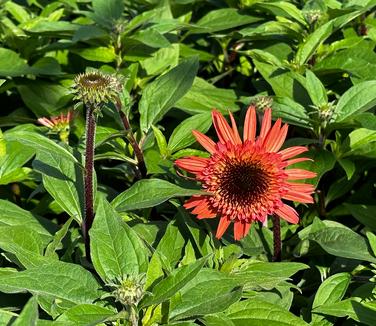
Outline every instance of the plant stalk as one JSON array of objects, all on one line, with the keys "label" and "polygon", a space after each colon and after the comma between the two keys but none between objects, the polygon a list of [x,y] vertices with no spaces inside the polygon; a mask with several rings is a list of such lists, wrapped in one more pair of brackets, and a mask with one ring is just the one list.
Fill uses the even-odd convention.
[{"label": "plant stalk", "polygon": [[96,118],[95,113],[93,107],[87,107],[86,116],[86,137],[85,160],[84,183],[85,197],[84,195],[85,203],[85,215],[84,220],[82,224],[82,229],[85,245],[86,257],[88,261],[91,261],[90,254],[90,246],[89,231],[93,223],[94,217],[94,194],[93,183],[94,161],[94,146],[95,138],[96,122]]},{"label": "plant stalk", "polygon": [[143,154],[141,149],[132,132],[130,124],[128,119],[125,113],[121,110],[122,106],[120,99],[118,98],[116,101],[115,105],[118,112],[120,116],[123,126],[123,127],[127,134],[128,138],[129,141],[134,151],[137,161],[137,166],[139,174],[138,177],[140,179],[146,177],[147,171],[145,163]]},{"label": "plant stalk", "polygon": [[273,262],[280,262],[281,260],[281,232],[280,219],[278,216],[274,215],[273,216],[273,231],[274,249],[274,253],[272,259]]}]

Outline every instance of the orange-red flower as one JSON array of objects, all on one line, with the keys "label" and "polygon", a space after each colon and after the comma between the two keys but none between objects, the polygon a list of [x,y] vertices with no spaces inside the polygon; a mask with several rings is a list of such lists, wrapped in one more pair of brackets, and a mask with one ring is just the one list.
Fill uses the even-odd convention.
[{"label": "orange-red flower", "polygon": [[313,185],[293,182],[291,181],[316,177],[316,173],[298,168],[285,169],[292,164],[310,159],[293,157],[307,151],[306,147],[296,146],[280,150],[286,137],[289,126],[278,119],[272,127],[271,109],[267,108],[264,114],[259,135],[256,137],[256,111],[252,105],[248,110],[246,115],[242,141],[233,117],[230,113],[231,127],[224,118],[217,110],[212,112],[213,123],[219,139],[217,143],[205,135],[197,131],[193,131],[194,136],[201,145],[211,154],[210,158],[205,158],[192,156],[176,160],[175,164],[180,168],[194,174],[207,194],[194,196],[185,203],[184,207],[191,210],[199,219],[220,217],[216,237],[220,239],[232,221],[234,225],[234,238],[238,240],[244,237],[248,232],[252,222],[257,221],[265,222],[268,215],[274,214],[292,223],[298,223],[299,219],[298,214],[295,209],[281,200],[286,200],[304,203],[312,203]]},{"label": "orange-red flower", "polygon": [[58,134],[62,142],[68,143],[68,141],[70,130],[70,123],[73,117],[72,111],[68,111],[66,115],[62,113],[58,116],[51,117],[50,119],[43,117],[38,119],[37,121],[41,124],[49,128],[50,129],[50,133],[54,134]]}]

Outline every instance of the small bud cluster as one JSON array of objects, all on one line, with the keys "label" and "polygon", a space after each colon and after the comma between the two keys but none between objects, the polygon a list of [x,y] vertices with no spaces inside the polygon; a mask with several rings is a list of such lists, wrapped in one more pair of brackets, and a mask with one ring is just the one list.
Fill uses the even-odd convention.
[{"label": "small bud cluster", "polygon": [[82,101],[85,105],[89,105],[95,109],[100,108],[100,106],[106,103],[116,101],[118,94],[122,91],[122,87],[121,82],[117,77],[97,71],[93,72],[90,72],[77,75],[75,79],[74,91],[76,94],[75,99]]},{"label": "small bud cluster", "polygon": [[70,123],[72,119],[72,112],[68,110],[67,114],[61,113],[60,116],[54,116],[49,119],[45,117],[38,118],[38,122],[43,125],[49,128],[50,129],[49,133],[59,135],[59,136],[61,140],[62,141],[67,143],[70,131]]},{"label": "small bud cluster", "polygon": [[140,275],[126,275],[120,278],[118,278],[113,282],[106,284],[114,289],[111,294],[118,302],[125,306],[136,306],[138,304],[145,294],[144,287],[146,279],[145,273]]},{"label": "small bud cluster", "polygon": [[273,102],[273,98],[269,96],[257,96],[252,102],[251,104],[255,105],[257,110],[263,111],[267,108],[269,108],[271,107]]},{"label": "small bud cluster", "polygon": [[304,16],[308,24],[313,25],[318,21],[319,21],[322,16],[322,11],[320,10],[308,10],[304,12]]}]

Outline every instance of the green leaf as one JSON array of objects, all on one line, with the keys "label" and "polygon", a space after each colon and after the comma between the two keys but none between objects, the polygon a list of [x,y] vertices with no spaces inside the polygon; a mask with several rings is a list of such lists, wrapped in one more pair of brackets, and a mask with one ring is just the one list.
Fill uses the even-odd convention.
[{"label": "green leaf", "polygon": [[130,39],[132,40],[136,40],[148,46],[155,48],[166,48],[170,46],[171,45],[167,38],[164,36],[154,28],[147,28],[149,29],[142,30],[134,34]]},{"label": "green leaf", "polygon": [[128,189],[119,195],[113,200],[112,204],[116,209],[118,211],[125,211],[139,209],[156,206],[174,197],[189,196],[202,193],[200,190],[190,189],[185,189],[167,181],[159,179],[145,179],[137,182]]},{"label": "green leaf", "polygon": [[92,228],[89,232],[91,241],[91,255],[94,267],[104,282],[126,275],[140,274],[147,272],[148,260],[148,252],[144,245],[136,233],[121,219],[108,202],[101,197],[99,202]]},{"label": "green leaf", "polygon": [[342,95],[337,104],[334,111],[335,117],[335,122],[340,122],[355,115],[366,111],[372,108],[376,103],[376,81],[366,81],[355,85],[348,90]]},{"label": "green leaf", "polygon": [[114,23],[121,17],[124,10],[124,3],[120,1],[114,0],[93,0],[94,20],[99,24],[104,26],[110,29]]},{"label": "green leaf", "polygon": [[342,151],[345,152],[343,155],[345,157],[352,155],[362,154],[360,153],[367,154],[370,144],[376,142],[376,130],[371,130],[364,128],[359,128],[352,131],[345,140],[342,146]]},{"label": "green leaf", "polygon": [[76,159],[69,151],[55,143],[55,142],[44,136],[35,132],[23,130],[9,130],[5,135],[5,140],[10,141],[18,142],[24,145],[32,148],[38,152],[46,154],[52,153],[56,155],[61,157],[61,159],[66,159],[77,164],[78,162]]},{"label": "green leaf", "polygon": [[13,326],[36,326],[39,314],[38,311],[38,305],[36,296],[29,299],[29,300],[23,308],[19,316],[12,325]]},{"label": "green leaf", "polygon": [[220,31],[236,27],[243,25],[257,22],[261,20],[261,18],[256,17],[248,15],[244,12],[238,10],[234,8],[222,8],[224,9],[212,10],[198,21],[193,27],[189,33],[211,33]]},{"label": "green leaf", "polygon": [[6,310],[0,308],[0,324],[5,325],[11,324],[10,323],[15,321],[18,315],[10,311]]},{"label": "green leaf", "polygon": [[335,167],[336,159],[333,153],[322,149],[313,149],[301,156],[309,158],[313,161],[307,161],[295,164],[294,164],[293,168],[301,168],[318,173],[316,177],[317,178],[307,179],[303,182],[314,184],[316,187],[321,178],[326,172],[330,171]]},{"label": "green leaf", "polygon": [[250,325],[267,326],[307,326],[308,324],[303,320],[277,305],[266,302],[256,298],[252,298],[247,300],[241,301],[234,304],[227,310],[226,314],[227,316],[235,326],[246,326]]},{"label": "green leaf", "polygon": [[288,97],[274,97],[272,105],[273,111],[273,116],[281,118],[286,122],[290,124],[298,126],[309,129],[312,129],[312,126],[310,122],[310,118],[306,111],[304,107],[290,98]]},{"label": "green leaf", "polygon": [[313,104],[317,107],[319,108],[323,107],[328,104],[328,99],[326,90],[324,86],[314,73],[307,69],[306,74],[306,88],[311,99]]},{"label": "green leaf", "polygon": [[247,288],[260,288],[269,290],[275,287],[280,283],[284,281],[297,272],[304,269],[308,269],[307,265],[300,263],[295,263],[291,262],[287,263],[281,262],[277,263],[261,262],[252,262],[247,266],[233,273],[233,276],[246,284]]},{"label": "green leaf", "polygon": [[[351,279],[351,275],[348,273],[339,273],[334,275],[333,275],[326,279],[320,286],[315,296],[312,306],[313,310],[321,306],[334,303],[340,301],[344,296],[350,283]],[[313,313],[312,318],[312,322],[318,322],[324,318]]]},{"label": "green leaf", "polygon": [[227,275],[215,270],[203,268],[185,287],[181,289],[179,296],[170,303],[170,319],[183,319],[189,317],[210,314],[223,311],[235,302],[239,300],[242,292],[238,281]]},{"label": "green leaf", "polygon": [[153,132],[158,145],[159,150],[161,155],[166,157],[167,156],[169,152],[167,147],[167,143],[166,139],[161,130],[156,127],[152,125]]},{"label": "green leaf", "polygon": [[35,231],[45,244],[49,242],[51,238],[51,234],[43,227],[42,223],[44,222],[43,219],[21,208],[15,204],[5,200],[0,200],[0,227],[7,226],[12,228],[17,229],[17,227],[22,227],[26,225],[29,230]]},{"label": "green leaf", "polygon": [[56,232],[53,238],[53,239],[48,245],[45,251],[45,255],[46,257],[54,255],[56,251],[61,244],[62,241],[67,234],[70,226],[73,220],[71,216],[64,224],[61,228],[61,229]]},{"label": "green leaf", "polygon": [[115,312],[107,308],[92,304],[79,304],[69,309],[62,314],[57,318],[57,321],[60,322],[72,323],[77,326],[96,325],[100,324],[106,320],[107,318],[115,315]]},{"label": "green leaf", "polygon": [[182,121],[174,130],[169,140],[168,144],[168,148],[172,153],[187,147],[195,142],[195,138],[192,133],[193,130],[197,130],[203,133],[207,132],[211,125],[212,124],[211,115],[210,113],[201,113],[188,118]]},{"label": "green leaf", "polygon": [[140,115],[141,115],[140,121],[141,129],[145,131],[148,131],[152,124],[158,122],[177,101],[189,90],[192,85],[193,81],[198,69],[198,61],[196,57],[193,57],[182,62],[177,66],[165,74],[159,77],[153,82],[147,85],[143,91],[139,106]]},{"label": "green leaf", "polygon": [[29,13],[25,10],[23,6],[17,4],[17,3],[11,1],[7,1],[4,6],[5,10],[9,12],[15,19],[18,23],[22,23],[27,21],[31,18],[30,17]]},{"label": "green leaf", "polygon": [[35,115],[39,117],[44,116],[49,116],[53,115],[53,113],[62,108],[69,102],[72,96],[68,88],[65,87],[58,84],[56,84],[39,80],[31,81],[25,81],[17,84],[17,89],[22,99],[26,105]]},{"label": "green leaf", "polygon": [[46,295],[63,300],[72,304],[87,303],[91,303],[100,297],[101,293],[99,290],[100,286],[93,275],[82,267],[78,265],[56,261],[50,261],[38,266],[19,272],[0,276],[0,291],[7,293],[15,293],[24,291],[28,291],[36,295]]},{"label": "green leaf", "polygon": [[4,48],[0,48],[0,76],[6,76],[15,77],[24,75],[30,73],[31,69],[26,62],[26,60],[20,58],[19,54],[9,49]]},{"label": "green leaf", "polygon": [[141,305],[145,307],[150,305],[162,303],[178,292],[182,288],[190,281],[195,277],[202,268],[206,262],[208,257],[204,257],[197,260],[192,264],[186,265],[172,271],[172,273],[155,285],[152,290],[152,295],[148,296],[142,303]]},{"label": "green leaf", "polygon": [[196,77],[191,88],[175,105],[177,107],[191,114],[207,112],[211,112],[214,107],[225,114],[229,111],[236,111],[240,107],[236,104],[237,96],[234,90],[230,89],[218,88],[201,78]]},{"label": "green leaf", "polygon": [[364,225],[368,227],[373,231],[376,232],[376,221],[374,217],[375,209],[376,209],[376,205],[353,204],[349,203],[344,203],[343,205],[348,209],[353,217],[357,220]]},{"label": "green leaf", "polygon": [[[315,231],[309,233],[308,239],[316,242],[327,252],[332,255],[351,259],[364,260],[370,262],[376,262],[376,258],[371,255],[368,248],[367,241],[360,235],[350,229],[346,227],[328,227]],[[351,242],[351,249],[346,245]]]},{"label": "green leaf", "polygon": [[148,266],[148,271],[147,271],[145,288],[147,289],[155,280],[164,275],[164,270],[171,271],[175,266],[182,256],[183,249],[185,245],[185,240],[182,236],[174,218],[168,225],[164,234],[162,238],[158,244],[155,250]]},{"label": "green leaf", "polygon": [[100,47],[86,48],[82,48],[72,49],[71,52],[76,54],[85,59],[89,61],[94,61],[108,63],[115,61],[117,57],[115,51],[116,50],[112,47],[108,47],[98,46]]},{"label": "green leaf", "polygon": [[52,152],[42,152],[38,153],[36,158],[33,163],[33,168],[42,174],[43,184],[48,193],[52,196],[59,205],[59,206],[79,223],[83,220],[84,191],[82,170],[70,160],[65,159],[62,155]]}]

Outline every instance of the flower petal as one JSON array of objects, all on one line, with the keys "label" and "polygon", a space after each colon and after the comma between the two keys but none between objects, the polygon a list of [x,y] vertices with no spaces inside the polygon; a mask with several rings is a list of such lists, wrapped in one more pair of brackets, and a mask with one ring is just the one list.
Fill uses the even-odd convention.
[{"label": "flower petal", "polygon": [[289,169],[285,170],[286,175],[287,173],[288,179],[297,180],[302,179],[313,178],[317,176],[317,173],[302,169]]},{"label": "flower petal", "polygon": [[236,144],[242,144],[242,140],[241,139],[237,128],[236,123],[233,116],[231,112],[229,112],[231,122],[234,138],[236,142]]},{"label": "flower petal", "polygon": [[53,122],[52,122],[46,118],[44,117],[40,118],[39,117],[37,121],[41,124],[45,126],[50,128],[54,127],[54,126]]},{"label": "flower petal", "polygon": [[299,222],[299,218],[298,214],[295,209],[286,204],[284,204],[284,205],[278,208],[275,212],[276,214],[288,222],[295,224],[296,224]]},{"label": "flower petal", "polygon": [[196,130],[193,130],[192,133],[196,139],[208,152],[212,154],[216,151],[215,146],[215,142],[207,136]]},{"label": "flower petal", "polygon": [[308,150],[306,147],[302,146],[292,146],[294,147],[287,148],[283,150],[278,152],[281,156],[282,160],[288,159],[295,156],[308,151]]},{"label": "flower petal", "polygon": [[206,167],[210,159],[192,156],[191,157],[181,158],[176,160],[175,163],[178,167],[187,171],[191,173],[195,173],[196,174],[202,172]]},{"label": "flower petal", "polygon": [[231,222],[231,219],[226,216],[222,216],[220,220],[218,225],[216,234],[216,238],[220,239],[223,235],[227,229]]},{"label": "flower petal", "polygon": [[263,119],[259,137],[262,139],[265,139],[271,127],[271,108],[267,108],[265,111]]},{"label": "flower petal", "polygon": [[236,221],[234,224],[234,238],[235,240],[239,240],[243,238],[248,234],[251,224],[243,221]]},{"label": "flower petal", "polygon": [[200,219],[209,218],[213,218],[217,216],[217,212],[211,209],[209,203],[208,199],[201,201],[201,203],[194,208],[191,213],[197,215],[197,218]]},{"label": "flower petal", "polygon": [[248,109],[246,115],[244,124],[243,137],[244,142],[249,141],[254,142],[256,133],[256,110],[254,105],[251,105]]},{"label": "flower petal", "polygon": [[213,123],[217,133],[219,139],[221,143],[226,144],[224,143],[229,142],[235,145],[236,144],[236,140],[232,130],[226,120],[221,113],[215,110],[212,113]]},{"label": "flower petal", "polygon": [[304,193],[297,191],[293,190],[289,190],[289,191],[281,197],[284,199],[302,203],[312,203],[314,202],[312,197],[310,194]]},{"label": "flower petal", "polygon": [[285,166],[287,166],[297,163],[305,161],[314,161],[310,158],[306,158],[302,157],[303,158],[299,158],[288,160],[286,161],[287,165]]},{"label": "flower petal", "polygon": [[267,135],[264,142],[264,145],[267,151],[272,152],[276,152],[280,149],[284,142],[287,134],[288,126],[286,123],[281,129],[282,120],[281,119],[277,119],[276,123],[274,125]]},{"label": "flower petal", "polygon": [[202,202],[207,200],[207,196],[197,195],[195,196],[193,196],[185,202],[183,206],[187,209],[190,209],[197,206],[201,204]]}]

